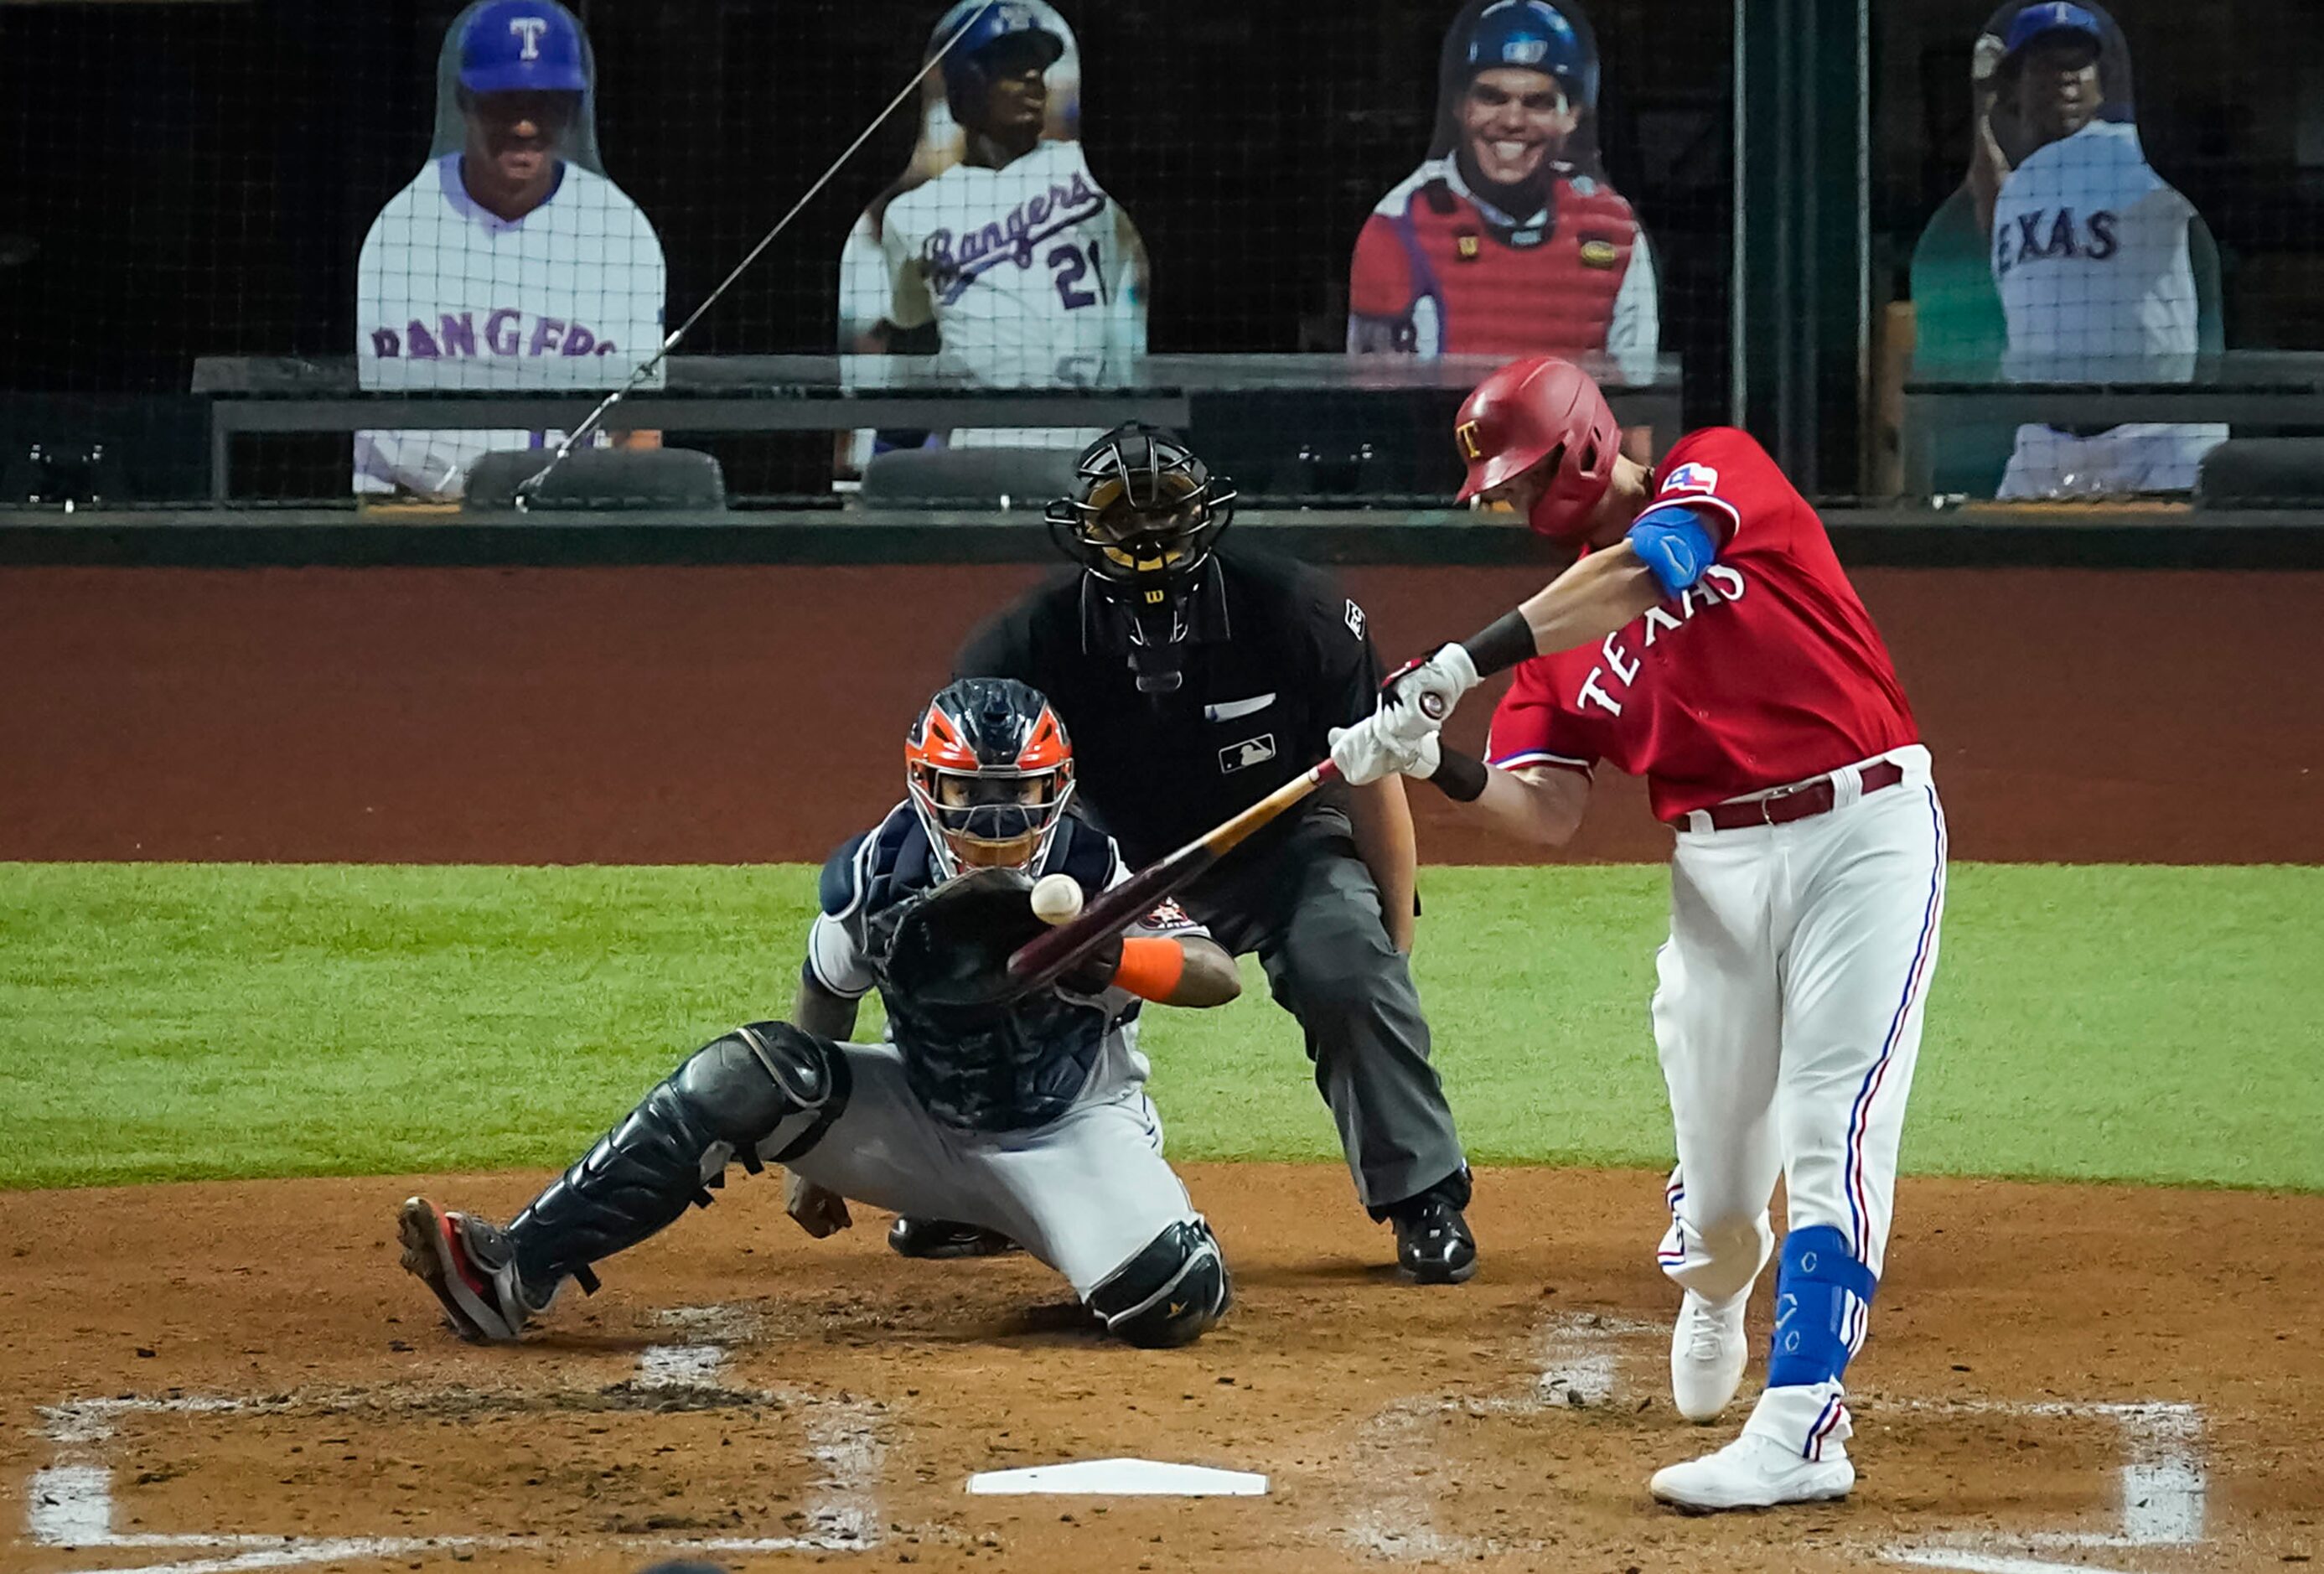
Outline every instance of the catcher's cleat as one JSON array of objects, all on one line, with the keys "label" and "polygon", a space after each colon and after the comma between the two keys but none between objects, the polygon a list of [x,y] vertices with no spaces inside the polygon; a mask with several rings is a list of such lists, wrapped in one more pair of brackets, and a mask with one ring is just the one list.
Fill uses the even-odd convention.
[{"label": "catcher's cleat", "polygon": [[438,1209],[423,1198],[412,1197],[398,1211],[402,1267],[427,1283],[442,1304],[455,1330],[471,1341],[505,1342],[518,1339],[527,1321],[546,1308],[530,1305],[523,1293],[510,1247],[501,1229],[476,1216]]},{"label": "catcher's cleat", "polygon": [[991,1256],[1016,1252],[1022,1248],[1002,1233],[973,1225],[951,1221],[899,1217],[888,1233],[889,1247],[900,1256],[921,1259],[942,1259]]}]

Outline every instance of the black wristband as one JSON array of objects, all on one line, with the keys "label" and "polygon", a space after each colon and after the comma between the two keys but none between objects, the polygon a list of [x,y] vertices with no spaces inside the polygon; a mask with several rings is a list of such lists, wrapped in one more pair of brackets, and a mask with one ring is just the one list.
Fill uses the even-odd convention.
[{"label": "black wristband", "polygon": [[1532,629],[1521,612],[1513,610],[1485,629],[1462,642],[1480,677],[1489,677],[1539,655]]},{"label": "black wristband", "polygon": [[1489,781],[1489,767],[1482,760],[1444,746],[1440,742],[1440,765],[1428,779],[1452,800],[1463,803],[1473,802],[1481,796]]}]

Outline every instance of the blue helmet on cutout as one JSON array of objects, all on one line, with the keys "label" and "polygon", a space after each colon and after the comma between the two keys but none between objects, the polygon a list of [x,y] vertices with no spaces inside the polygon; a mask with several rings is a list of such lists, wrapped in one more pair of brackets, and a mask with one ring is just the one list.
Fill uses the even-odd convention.
[{"label": "blue helmet on cutout", "polygon": [[588,85],[580,27],[569,12],[551,0],[493,0],[475,13],[459,39],[459,85],[475,94],[521,91],[586,92]]},{"label": "blue helmet on cutout", "polygon": [[2075,36],[2085,40],[2092,48],[2102,50],[2106,35],[2097,17],[2087,8],[2066,0],[2048,0],[2028,6],[2014,19],[2004,41],[2006,57],[2013,56],[2042,38],[2055,36]]},{"label": "blue helmet on cutout", "polygon": [[1465,52],[1468,78],[1493,69],[1514,68],[1546,73],[1558,82],[1571,102],[1579,108],[1595,108],[1600,75],[1593,51],[1584,43],[1572,23],[1547,0],[1499,0],[1479,14]]},{"label": "blue helmet on cutout", "polygon": [[954,120],[965,127],[982,122],[992,80],[986,57],[989,51],[1015,39],[1032,40],[1045,70],[1065,54],[1065,41],[1048,29],[1038,9],[1019,0],[963,0],[940,19],[931,41],[931,52],[966,23],[966,30],[943,59],[942,69],[948,103]]}]

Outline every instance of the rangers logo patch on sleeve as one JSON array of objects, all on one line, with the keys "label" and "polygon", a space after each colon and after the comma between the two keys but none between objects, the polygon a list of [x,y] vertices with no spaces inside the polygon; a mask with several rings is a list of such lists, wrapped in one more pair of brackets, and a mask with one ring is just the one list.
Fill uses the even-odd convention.
[{"label": "rangers logo patch on sleeve", "polygon": [[1714,467],[1698,463],[1688,463],[1677,466],[1663,481],[1659,488],[1659,495],[1678,492],[1716,492],[1720,474]]}]

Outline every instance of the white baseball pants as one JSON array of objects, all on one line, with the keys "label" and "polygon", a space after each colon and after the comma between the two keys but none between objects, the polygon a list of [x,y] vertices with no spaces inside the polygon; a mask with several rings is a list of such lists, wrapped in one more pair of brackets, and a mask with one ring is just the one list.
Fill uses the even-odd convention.
[{"label": "white baseball pants", "polygon": [[785,1165],[806,1179],[853,1200],[902,1214],[961,1221],[1001,1231],[1067,1279],[1083,1297],[1171,1225],[1198,1218],[1184,1185],[1164,1158],[1162,1127],[1153,1105],[1137,1083],[1096,1089],[1047,1126],[1014,1134],[966,1132],[935,1119],[910,1090],[894,1045],[847,1043],[838,1046],[849,1063],[853,1085],[846,1109],[812,1149]]},{"label": "white baseball pants", "polygon": [[[1716,1302],[1747,1293],[1775,1247],[1768,1210],[1778,1174],[1785,1181],[1790,1230],[1826,1225],[1840,1231],[1856,1260],[1878,1276],[1891,1218],[1899,1141],[1937,955],[1945,888],[1946,827],[1924,748],[1915,745],[1881,756],[1904,768],[1903,782],[1864,796],[1856,765],[1837,772],[1831,811],[1780,825],[1679,833],[1674,860],[1671,937],[1661,950],[1651,1017],[1672,1106],[1678,1158],[1667,1191],[1672,1222],[1657,1254],[1661,1267],[1676,1283]],[[1812,1456],[1822,1442],[1845,1438],[1849,1426],[1839,1382],[1767,1392],[1750,1426]],[[1851,1296],[1847,1303],[1848,1353],[1862,1345],[1868,1307]]]}]

